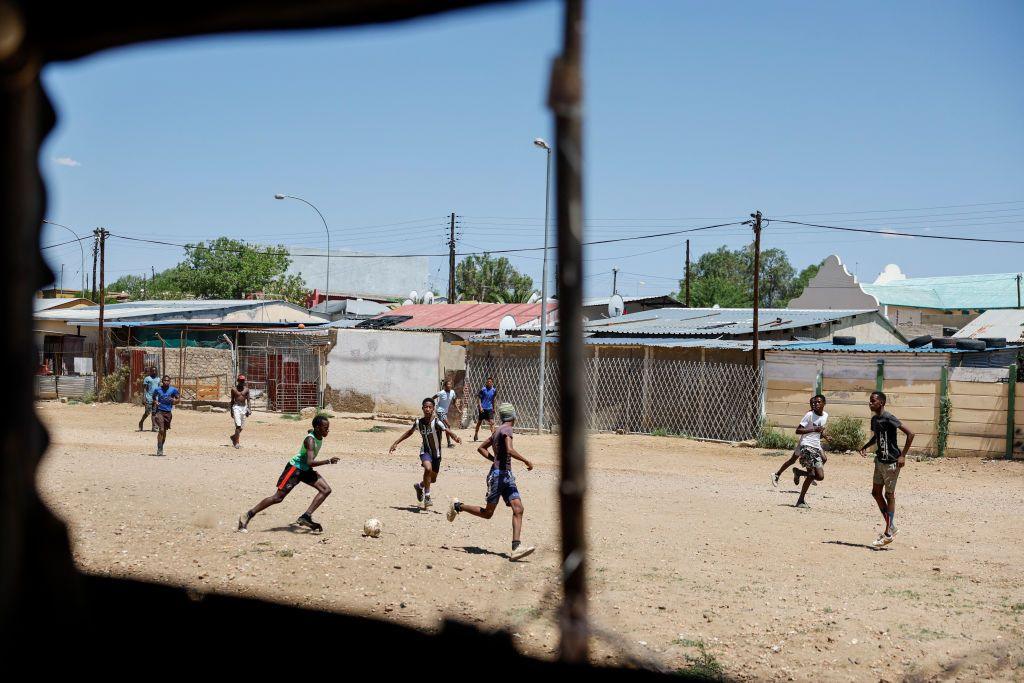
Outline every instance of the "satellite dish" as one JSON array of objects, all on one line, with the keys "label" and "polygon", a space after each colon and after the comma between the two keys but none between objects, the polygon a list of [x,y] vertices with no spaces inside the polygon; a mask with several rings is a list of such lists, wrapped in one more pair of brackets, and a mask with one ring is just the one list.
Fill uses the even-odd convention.
[{"label": "satellite dish", "polygon": [[500,321],[498,330],[501,337],[506,336],[509,331],[516,329],[516,321],[514,317],[510,315],[506,315]]},{"label": "satellite dish", "polygon": [[431,292],[427,291],[423,296],[424,303],[429,304],[433,303],[435,295]]},{"label": "satellite dish", "polygon": [[413,301],[409,299],[405,299],[407,300],[404,300],[402,305],[405,306],[412,305],[413,303]]},{"label": "satellite dish", "polygon": [[624,312],[625,306],[623,298],[619,294],[615,294],[610,297],[608,308],[608,314],[610,318],[615,318],[621,316]]},{"label": "satellite dish", "polygon": [[417,301],[419,296],[417,291],[413,289],[410,293],[409,297],[413,302]]},{"label": "satellite dish", "polygon": [[712,309],[719,309],[721,308],[719,304],[714,304],[712,307]]}]

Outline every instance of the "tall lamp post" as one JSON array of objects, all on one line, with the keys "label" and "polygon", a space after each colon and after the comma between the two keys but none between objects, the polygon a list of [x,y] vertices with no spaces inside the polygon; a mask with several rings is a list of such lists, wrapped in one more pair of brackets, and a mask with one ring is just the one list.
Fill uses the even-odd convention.
[{"label": "tall lamp post", "polygon": [[82,295],[84,298],[85,289],[84,248],[82,244],[82,238],[73,230],[67,226],[47,220],[41,221],[45,224],[63,228],[71,233],[77,240],[80,247],[81,259],[80,271],[82,279]]},{"label": "tall lamp post", "polygon": [[551,159],[552,148],[542,138],[536,138],[532,144],[546,151],[546,173],[544,227],[544,246],[542,263],[541,312],[541,325],[539,387],[538,434],[542,432],[545,411],[546,342],[548,317],[547,306],[547,275],[548,235]]},{"label": "tall lamp post", "polygon": [[297,200],[306,204],[312,208],[318,214],[322,221],[327,235],[327,249],[326,272],[325,303],[325,313],[327,310],[327,301],[329,300],[330,284],[330,234],[328,225],[323,215],[315,205],[308,201],[300,197],[278,193],[273,196],[278,200],[291,199]]}]

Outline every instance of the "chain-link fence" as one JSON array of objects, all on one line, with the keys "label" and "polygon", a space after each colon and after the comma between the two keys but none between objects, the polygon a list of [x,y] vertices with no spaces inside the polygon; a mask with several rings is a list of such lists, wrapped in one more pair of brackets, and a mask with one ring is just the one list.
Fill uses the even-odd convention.
[{"label": "chain-link fence", "polygon": [[324,355],[322,346],[299,347],[239,346],[237,350],[239,373],[246,375],[251,394],[255,394],[252,403],[254,409],[284,412],[296,412],[306,407],[318,407],[322,405],[322,393],[324,370]]},{"label": "chain-link fence", "polygon": [[[763,413],[763,372],[747,365],[660,359],[593,357],[585,360],[589,428],[598,431],[624,431],[630,433],[660,433],[733,441],[754,438]],[[472,356],[467,359],[467,382],[470,401],[475,405],[477,393],[488,377],[492,377],[498,390],[496,403],[511,402],[517,409],[517,426],[536,429],[538,421],[539,359]],[[544,427],[558,424],[561,386],[558,362],[548,357],[546,374]]]}]

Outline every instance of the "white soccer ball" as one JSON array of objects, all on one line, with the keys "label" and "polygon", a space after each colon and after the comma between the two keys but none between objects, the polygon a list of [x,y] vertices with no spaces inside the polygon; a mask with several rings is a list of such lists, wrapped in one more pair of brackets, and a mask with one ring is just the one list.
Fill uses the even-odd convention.
[{"label": "white soccer ball", "polygon": [[374,517],[365,521],[364,524],[364,535],[374,538],[379,537],[382,529],[382,525],[380,521]]}]

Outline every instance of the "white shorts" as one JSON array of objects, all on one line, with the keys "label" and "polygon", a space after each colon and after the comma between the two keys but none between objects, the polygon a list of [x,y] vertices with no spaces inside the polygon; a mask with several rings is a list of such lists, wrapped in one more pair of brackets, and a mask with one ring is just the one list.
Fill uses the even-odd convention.
[{"label": "white shorts", "polygon": [[436,415],[439,420],[446,421],[447,419],[447,410],[442,409],[438,408],[436,411]]},{"label": "white shorts", "polygon": [[231,411],[236,427],[241,428],[243,427],[246,419],[247,408],[246,406],[232,405]]}]

